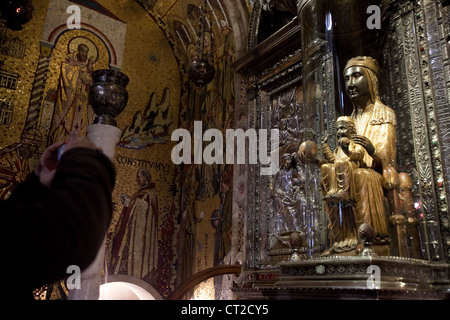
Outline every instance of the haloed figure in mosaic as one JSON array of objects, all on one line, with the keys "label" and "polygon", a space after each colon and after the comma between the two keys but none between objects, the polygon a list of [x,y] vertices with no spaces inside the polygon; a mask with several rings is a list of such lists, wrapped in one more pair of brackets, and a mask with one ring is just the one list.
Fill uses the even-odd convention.
[{"label": "haloed figure in mosaic", "polygon": [[92,82],[91,76],[94,69],[93,65],[95,58],[91,56],[89,46],[85,43],[79,43],[75,52],[69,53],[61,65],[59,81],[57,91],[57,95],[54,114],[48,140],[49,145],[56,142],[66,140],[72,130],[83,133],[88,125],[90,125],[94,115],[92,108],[88,104],[88,99],[89,89]]}]

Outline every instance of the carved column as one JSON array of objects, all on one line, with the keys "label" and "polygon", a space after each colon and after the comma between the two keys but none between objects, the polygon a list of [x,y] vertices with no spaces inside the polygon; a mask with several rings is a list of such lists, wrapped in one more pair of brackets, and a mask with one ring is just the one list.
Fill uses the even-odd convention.
[{"label": "carved column", "polygon": [[41,42],[40,52],[40,56],[38,62],[30,98],[28,112],[25,127],[25,129],[29,129],[37,126],[41,112],[42,102],[44,96],[44,92],[47,75],[50,63],[51,54],[53,48],[46,43]]}]

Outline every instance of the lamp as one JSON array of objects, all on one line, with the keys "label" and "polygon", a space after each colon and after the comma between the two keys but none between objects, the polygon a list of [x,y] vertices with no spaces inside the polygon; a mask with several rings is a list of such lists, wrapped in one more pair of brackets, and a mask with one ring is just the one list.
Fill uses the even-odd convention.
[{"label": "lamp", "polygon": [[126,87],[129,83],[129,77],[119,71],[111,69],[101,69],[93,72],[92,77],[94,83],[90,86],[89,95],[89,102],[93,109],[96,116],[94,123],[87,128],[88,138],[110,158],[112,159],[115,153],[115,148],[120,138],[121,130],[117,128],[117,123],[115,119],[123,110],[126,106],[128,101],[128,94]]},{"label": "lamp", "polygon": [[117,127],[117,124],[114,118],[120,114],[126,106],[128,101],[128,94],[126,87],[129,83],[129,77],[122,73],[122,72],[111,69],[101,69],[93,72],[92,77],[94,83],[90,86],[89,95],[89,102],[93,109],[97,117],[94,121],[95,124],[105,124]]},{"label": "lamp", "polygon": [[[213,65],[213,58],[212,54],[214,42],[214,37],[212,31],[212,26],[207,26],[206,10],[207,6],[207,1],[205,0],[202,8],[201,9],[201,15],[199,24],[199,28],[196,47],[196,53],[194,61],[189,65],[187,70],[189,79],[198,87],[203,87],[212,81],[215,75],[215,69]],[[209,32],[211,36],[209,43],[207,43],[206,32]]]}]

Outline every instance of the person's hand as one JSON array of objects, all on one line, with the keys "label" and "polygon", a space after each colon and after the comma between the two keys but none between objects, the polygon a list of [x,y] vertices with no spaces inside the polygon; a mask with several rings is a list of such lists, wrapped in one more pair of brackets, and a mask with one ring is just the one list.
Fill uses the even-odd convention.
[{"label": "person's hand", "polygon": [[57,163],[58,149],[65,143],[61,142],[52,145],[47,148],[42,155],[35,169],[35,173],[39,179],[42,184],[49,188],[50,188],[56,171]]},{"label": "person's hand", "polygon": [[370,156],[372,156],[374,155],[376,150],[372,143],[367,137],[360,135],[354,135],[352,138],[353,141],[358,144],[364,147]]},{"label": "person's hand", "polygon": [[74,131],[72,131],[66,144],[66,146],[64,152],[65,152],[73,148],[81,147],[85,148],[94,149],[99,149],[86,137],[80,137],[78,133]]},{"label": "person's hand", "polygon": [[[39,179],[42,184],[49,188],[51,187],[54,176],[56,171],[58,160],[58,151],[60,147],[64,144],[64,142],[60,142],[50,146],[45,150],[38,163],[35,169],[35,173]],[[92,149],[99,149],[86,137],[80,137],[76,131],[72,131],[67,142],[65,147],[64,152],[68,151],[70,149],[80,147]]]}]

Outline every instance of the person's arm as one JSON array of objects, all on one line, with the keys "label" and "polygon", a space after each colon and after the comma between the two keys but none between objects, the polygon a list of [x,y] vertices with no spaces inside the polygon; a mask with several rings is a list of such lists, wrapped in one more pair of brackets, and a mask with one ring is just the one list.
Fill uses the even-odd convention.
[{"label": "person's arm", "polygon": [[83,269],[90,265],[94,259],[103,240],[111,220],[112,212],[112,201],[111,197],[115,179],[115,172],[114,167],[110,160],[99,151],[86,148],[73,148],[66,151],[61,159],[52,182],[52,186],[47,195],[38,202],[30,203],[22,203],[15,201],[8,202],[4,210],[5,222],[7,226],[6,237],[10,242],[12,258],[15,267],[10,276],[25,277],[31,288],[35,288],[61,279],[67,276],[66,271],[70,265],[76,265]]},{"label": "person's arm", "polygon": [[40,200],[48,194],[49,188],[45,186],[39,181],[39,178],[33,171],[26,180],[16,188],[9,198],[6,201],[6,203],[18,203],[23,204],[32,203]]}]

